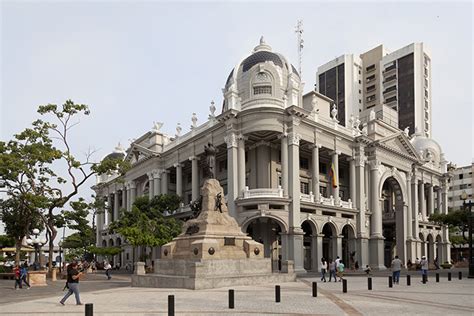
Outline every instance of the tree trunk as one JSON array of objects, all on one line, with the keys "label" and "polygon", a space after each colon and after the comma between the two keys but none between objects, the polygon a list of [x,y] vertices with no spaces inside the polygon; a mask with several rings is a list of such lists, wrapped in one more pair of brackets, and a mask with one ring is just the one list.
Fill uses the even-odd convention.
[{"label": "tree trunk", "polygon": [[52,221],[49,221],[48,224],[49,245],[48,271],[52,271],[53,266],[52,261],[53,263],[54,249],[54,241],[57,235],[57,230],[56,230]]},{"label": "tree trunk", "polygon": [[16,239],[15,248],[16,248],[15,259],[15,264],[19,265],[20,261],[20,255],[22,243],[22,239]]}]

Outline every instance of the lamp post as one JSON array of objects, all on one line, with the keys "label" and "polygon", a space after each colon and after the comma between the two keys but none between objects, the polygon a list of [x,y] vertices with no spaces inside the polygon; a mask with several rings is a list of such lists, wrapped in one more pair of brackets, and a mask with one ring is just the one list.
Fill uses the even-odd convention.
[{"label": "lamp post", "polygon": [[464,190],[461,196],[462,201],[463,199],[463,206],[465,210],[468,209],[469,211],[469,264],[469,273],[468,278],[474,278],[474,267],[473,248],[473,237],[472,239],[473,231],[473,220],[474,214],[472,207],[473,204],[470,199],[469,202],[466,202],[467,198],[467,194]]},{"label": "lamp post", "polygon": [[61,274],[62,271],[62,247],[63,243],[61,239],[58,244],[59,248],[59,270]]},{"label": "lamp post", "polygon": [[46,239],[43,237],[39,238],[38,236],[40,232],[39,229],[34,228],[32,232],[34,236],[32,239],[31,237],[27,239],[27,243],[34,246],[35,250],[35,254],[34,271],[38,270],[40,250],[42,246],[46,243]]}]

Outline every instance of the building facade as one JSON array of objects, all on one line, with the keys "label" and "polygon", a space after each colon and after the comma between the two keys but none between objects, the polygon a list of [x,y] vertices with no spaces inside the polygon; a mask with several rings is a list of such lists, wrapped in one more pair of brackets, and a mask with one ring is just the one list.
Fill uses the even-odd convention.
[{"label": "building facade", "polygon": [[431,55],[423,43],[413,43],[391,53],[382,45],[356,56],[352,54],[343,55],[319,67],[317,73],[317,83],[318,91],[336,101],[340,117],[345,111],[356,115],[361,112],[360,117],[366,117],[372,108],[376,113],[380,112],[382,105],[397,112],[398,129],[405,130],[408,126],[409,136],[418,133],[430,138],[432,129],[431,98]]},{"label": "building facade", "polygon": [[[304,94],[299,74],[283,55],[274,52],[263,40],[248,57],[239,62],[229,75],[223,90],[224,99],[222,113],[217,114],[214,102],[210,107],[209,119],[203,124],[197,127],[195,115],[191,118],[192,126],[190,131],[183,134],[179,125],[173,137],[160,132],[161,124],[155,124],[152,130],[135,140],[124,153],[119,149],[110,155],[121,155],[131,163],[132,167],[125,176],[107,175],[100,176],[93,190],[108,200],[109,212],[97,215],[97,242],[99,246],[124,245],[122,237],[108,233],[107,226],[118,214],[120,208],[129,210],[136,197],[144,195],[178,194],[184,202],[179,209],[171,212],[170,216],[184,218],[190,214],[189,203],[199,198],[203,172],[200,161],[206,144],[211,143],[217,148],[216,165],[216,177],[223,187],[230,214],[234,216],[245,232],[264,245],[265,256],[272,259],[274,269],[278,269],[280,260],[293,260],[296,272],[318,271],[322,257],[335,259],[338,255],[348,266],[357,263],[361,268],[368,264],[375,268],[384,269],[396,253],[404,263],[426,254],[432,262],[436,256],[443,261],[450,261],[450,246],[447,228],[430,223],[427,217],[434,212],[447,212],[448,176],[441,148],[434,140],[418,134],[412,136],[377,117],[375,111],[370,112],[364,124],[359,117],[350,114],[344,125],[339,122],[338,111],[333,100],[315,91]],[[122,266],[131,263],[128,250],[115,260]]]},{"label": "building facade", "polygon": [[455,168],[452,172],[452,176],[450,180],[449,187],[448,206],[451,211],[458,210],[463,207],[463,201],[461,198],[462,193],[466,191],[467,197],[467,201],[474,200],[473,195],[474,177],[471,175],[474,170],[474,163],[469,165]]}]

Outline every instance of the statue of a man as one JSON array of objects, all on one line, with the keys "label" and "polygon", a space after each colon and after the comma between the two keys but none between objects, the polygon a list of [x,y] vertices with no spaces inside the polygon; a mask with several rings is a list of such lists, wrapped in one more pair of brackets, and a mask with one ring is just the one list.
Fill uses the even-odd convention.
[{"label": "statue of a man", "polygon": [[215,177],[215,164],[216,148],[210,143],[208,143],[204,150],[205,154],[204,173],[204,178],[210,179],[214,179]]}]

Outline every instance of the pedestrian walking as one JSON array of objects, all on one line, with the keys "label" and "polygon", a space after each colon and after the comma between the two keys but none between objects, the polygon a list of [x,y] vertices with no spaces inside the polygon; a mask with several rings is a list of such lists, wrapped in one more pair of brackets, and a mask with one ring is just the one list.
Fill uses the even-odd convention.
[{"label": "pedestrian walking", "polygon": [[17,290],[19,286],[20,290],[22,288],[21,277],[21,273],[20,268],[18,264],[16,264],[13,269],[14,276],[15,282],[14,289]]},{"label": "pedestrian walking", "polygon": [[112,267],[110,263],[108,262],[106,262],[104,266],[105,272],[106,275],[108,280],[112,279],[111,278],[111,273]]},{"label": "pedestrian walking", "polygon": [[394,259],[393,259],[391,263],[393,281],[396,285],[397,284],[399,283],[400,273],[402,265],[402,261],[399,258],[397,254]]},{"label": "pedestrian walking", "polygon": [[340,259],[339,263],[336,268],[337,270],[337,276],[339,277],[339,281],[340,283],[343,279],[345,266],[341,260]]},{"label": "pedestrian walking", "polygon": [[327,262],[326,262],[325,258],[321,258],[321,281],[322,281],[326,282],[326,278],[325,276],[328,266]]},{"label": "pedestrian walking", "polygon": [[426,281],[428,281],[428,267],[429,269],[428,263],[428,259],[427,261],[426,256],[422,256],[422,258],[420,262],[421,267],[422,277],[425,275],[426,277]]},{"label": "pedestrian walking", "polygon": [[24,282],[27,286],[27,289],[30,289],[31,287],[27,280],[28,274],[28,265],[26,261],[20,268],[20,284],[21,286]]},{"label": "pedestrian walking", "polygon": [[329,282],[331,282],[331,280],[334,276],[334,282],[336,282],[337,281],[336,276],[336,263],[331,260],[333,259],[329,259],[329,266],[328,264],[329,270]]},{"label": "pedestrian walking", "polygon": [[67,277],[67,288],[69,289],[65,296],[61,299],[60,304],[64,305],[66,300],[73,294],[75,294],[76,304],[77,305],[82,305],[80,298],[79,285],[79,279],[83,272],[79,272],[77,267],[77,263],[73,262],[68,266]]}]

